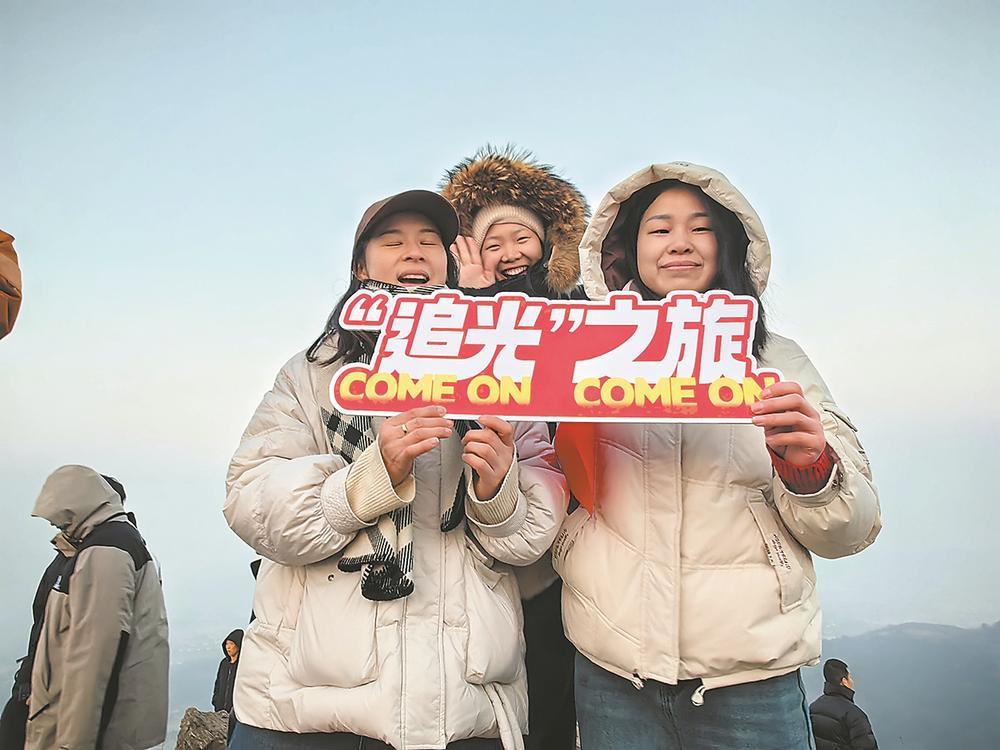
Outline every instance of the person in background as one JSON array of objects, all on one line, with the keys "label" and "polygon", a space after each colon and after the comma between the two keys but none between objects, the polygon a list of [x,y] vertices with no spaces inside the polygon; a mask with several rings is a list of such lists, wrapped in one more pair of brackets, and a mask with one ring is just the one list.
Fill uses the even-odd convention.
[{"label": "person in background", "polygon": [[47,597],[32,667],[26,749],[47,750],[54,748],[127,748],[141,750],[161,744],[166,735],[169,649],[166,614],[159,574],[145,543],[135,526],[129,521],[118,492],[104,477],[86,466],[70,465],[57,469],[46,479],[32,514],[48,521],[60,531],[56,544],[64,554]]},{"label": "person in background", "polygon": [[222,646],[224,656],[219,665],[213,691],[212,705],[215,712],[226,711],[228,715],[228,731],[227,736],[231,737],[235,724],[235,714],[233,710],[233,698],[237,673],[239,665],[240,651],[244,634],[243,629],[234,629],[224,640]]},{"label": "person in background", "polygon": [[824,694],[810,705],[810,716],[817,750],[877,750],[878,746],[868,717],[864,711],[855,704],[855,684],[847,664],[837,659],[828,659],[823,666],[824,682]]},{"label": "person in background", "polygon": [[[43,623],[45,607],[49,592],[53,587],[65,560],[75,554],[75,549],[66,542],[61,533],[51,541],[56,550],[55,556],[43,573],[32,602],[32,615],[33,621],[28,640],[27,654],[19,660],[19,667],[15,674],[11,697],[6,704],[0,717],[0,750],[23,750],[25,743],[25,734],[31,691],[31,677],[37,645]],[[126,496],[125,489],[119,481],[112,476],[102,475],[103,479],[114,489],[124,505]]]},{"label": "person in background", "polygon": [[[469,296],[493,296],[510,291],[545,298],[586,298],[579,284],[579,248],[589,213],[586,200],[577,188],[546,165],[538,163],[529,153],[485,147],[447,172],[441,193],[453,203],[459,216],[461,232],[451,250],[460,259],[459,286]],[[547,552],[538,562],[515,570],[524,612],[529,705],[529,733],[524,744],[528,750],[573,750],[576,746],[576,718],[573,689],[574,648],[565,636],[560,612],[561,584]]]},{"label": "person in background", "polygon": [[0,229],[0,340],[10,333],[18,314],[22,299],[22,279],[17,257],[13,244],[14,237]]}]

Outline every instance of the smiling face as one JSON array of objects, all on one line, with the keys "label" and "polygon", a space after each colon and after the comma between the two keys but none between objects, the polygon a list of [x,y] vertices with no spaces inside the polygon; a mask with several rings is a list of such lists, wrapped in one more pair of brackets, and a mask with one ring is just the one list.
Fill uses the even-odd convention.
[{"label": "smiling face", "polygon": [[532,266],[541,260],[543,252],[541,240],[535,232],[522,224],[504,222],[492,225],[483,240],[482,249],[484,265],[489,268],[493,267],[501,277],[510,278],[523,274]]},{"label": "smiling face", "polygon": [[718,270],[718,242],[705,205],[699,194],[687,189],[675,187],[664,191],[652,202],[640,220],[636,242],[636,260],[641,282],[650,290],[661,297],[672,291],[689,290],[704,292],[710,288]]},{"label": "smiling face", "polygon": [[425,285],[444,285],[447,279],[447,262],[446,251],[438,228],[423,214],[406,212],[393,214],[385,218],[373,231],[365,249],[362,266],[355,271],[357,278],[410,287]]}]

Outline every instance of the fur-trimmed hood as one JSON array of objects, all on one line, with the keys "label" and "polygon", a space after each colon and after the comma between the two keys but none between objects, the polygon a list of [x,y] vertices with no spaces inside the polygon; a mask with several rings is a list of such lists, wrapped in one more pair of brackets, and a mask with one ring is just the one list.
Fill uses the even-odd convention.
[{"label": "fur-trimmed hood", "polygon": [[579,284],[579,247],[589,215],[589,208],[584,197],[576,187],[556,173],[551,166],[537,162],[529,152],[519,152],[509,147],[501,150],[488,146],[449,170],[441,186],[441,192],[454,206],[459,216],[462,234],[471,234],[474,217],[479,210],[489,205],[506,204],[526,207],[538,215],[545,225],[545,245],[546,283],[555,293],[566,294]]},{"label": "fur-trimmed hood", "polygon": [[626,259],[628,241],[621,236],[623,225],[623,214],[620,210],[638,191],[650,184],[671,179],[696,186],[739,219],[747,235],[748,243],[746,265],[758,293],[763,294],[771,268],[771,251],[761,220],[747,199],[719,172],[710,168],[685,162],[673,162],[664,164],[653,164],[629,176],[610,190],[598,206],[580,245],[579,251],[582,268],[582,280],[590,299],[604,299],[611,290],[621,289],[632,279]]}]

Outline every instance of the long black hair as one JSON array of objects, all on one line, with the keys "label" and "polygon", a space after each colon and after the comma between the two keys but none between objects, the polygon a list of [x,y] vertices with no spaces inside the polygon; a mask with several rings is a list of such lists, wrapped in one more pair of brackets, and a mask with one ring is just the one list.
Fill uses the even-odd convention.
[{"label": "long black hair", "polygon": [[[327,320],[323,331],[312,343],[306,353],[307,361],[323,366],[327,366],[335,362],[355,362],[372,355],[377,336],[374,332],[344,329],[340,324],[340,315],[349,298],[363,287],[364,281],[359,278],[359,273],[365,269],[365,252],[368,242],[377,227],[372,227],[356,241],[352,252],[351,267],[351,279],[347,289],[334,307]],[[459,274],[458,260],[449,248],[445,247],[446,263],[446,286],[457,287]],[[334,350],[330,357],[320,360],[319,352],[323,345],[332,339]]]},{"label": "long black hair", "polygon": [[657,182],[640,189],[624,203],[621,210],[625,213],[622,236],[627,244],[626,254],[632,276],[633,286],[644,299],[656,300],[661,298],[643,283],[638,270],[637,255],[637,242],[642,216],[659,195],[670,189],[684,189],[697,197],[702,203],[707,213],[716,238],[718,250],[718,270],[709,287],[726,290],[734,294],[753,297],[758,303],[758,315],[754,338],[753,355],[758,358],[768,338],[764,307],[746,264],[749,241],[744,226],[737,216],[707,195],[696,186],[676,180],[669,179]]}]

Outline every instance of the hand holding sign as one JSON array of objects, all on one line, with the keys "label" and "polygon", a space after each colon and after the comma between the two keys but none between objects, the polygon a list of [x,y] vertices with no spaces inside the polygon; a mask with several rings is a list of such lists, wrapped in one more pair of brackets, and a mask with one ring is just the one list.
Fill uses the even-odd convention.
[{"label": "hand holding sign", "polygon": [[463,439],[463,451],[462,460],[477,473],[473,485],[477,498],[481,500],[491,500],[498,492],[504,479],[512,464],[514,456],[514,428],[506,421],[497,417],[485,416],[479,419],[482,429],[470,430]]},{"label": "hand holding sign", "polygon": [[460,264],[459,287],[474,289],[481,289],[493,285],[496,281],[495,261],[490,268],[483,259],[481,249],[473,238],[459,235],[451,247],[451,251],[458,259]]},{"label": "hand holding sign", "polygon": [[440,441],[451,435],[453,424],[451,420],[444,418],[445,408],[438,406],[427,406],[406,411],[384,421],[378,430],[378,442],[384,464],[394,487],[403,482],[412,471],[413,461],[416,457],[432,450]]},{"label": "hand holding sign", "polygon": [[807,466],[818,460],[826,447],[826,441],[819,415],[804,397],[801,385],[791,381],[783,381],[764,389],[761,395],[761,400],[751,404],[750,408],[754,415],[752,423],[764,428],[765,442],[776,453],[785,460],[798,466]]}]

